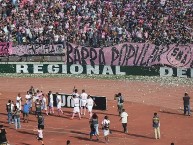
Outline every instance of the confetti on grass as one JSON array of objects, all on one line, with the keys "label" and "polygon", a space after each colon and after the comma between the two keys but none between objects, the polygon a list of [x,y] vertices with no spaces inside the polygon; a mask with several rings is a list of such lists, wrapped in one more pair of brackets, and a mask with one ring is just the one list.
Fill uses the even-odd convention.
[{"label": "confetti on grass", "polygon": [[129,75],[125,76],[119,75],[89,75],[81,74],[77,75],[71,74],[22,74],[4,73],[0,73],[0,77],[18,78],[71,78],[88,79],[100,79],[113,80],[128,81],[133,82],[131,81],[149,82],[160,83],[160,86],[165,85],[170,85],[175,86],[184,85],[189,86],[193,85],[193,79],[191,78],[186,78],[172,77],[168,77],[150,76],[135,76]]}]

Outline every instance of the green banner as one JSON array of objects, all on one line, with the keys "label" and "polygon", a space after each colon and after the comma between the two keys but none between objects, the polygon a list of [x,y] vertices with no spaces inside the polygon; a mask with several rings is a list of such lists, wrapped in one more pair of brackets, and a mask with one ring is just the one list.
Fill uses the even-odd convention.
[{"label": "green banner", "polygon": [[29,63],[23,62],[25,63],[19,62],[21,63],[16,63],[0,64],[0,73],[7,73],[28,74],[74,74],[76,75],[81,74],[85,74],[89,75],[93,74],[98,75],[128,75],[149,76],[156,76],[173,77],[171,76],[178,77],[189,77],[193,78],[193,69],[181,68],[161,67],[157,66],[153,67],[130,66],[115,66],[95,65],[79,65],[77,64],[67,65],[60,63],[50,63],[46,62],[42,63]]},{"label": "green banner", "polygon": [[95,66],[87,65],[78,65],[72,64],[74,65],[68,65],[53,63],[51,64],[33,63],[26,64],[26,63],[21,64],[23,63],[15,64],[0,64],[0,73],[16,73],[35,74],[42,74],[46,73],[55,74],[96,74],[109,75],[107,74],[114,75],[133,75],[152,76],[158,76],[159,74],[159,68],[148,67],[132,66],[134,67],[128,66],[112,66],[94,65]]}]

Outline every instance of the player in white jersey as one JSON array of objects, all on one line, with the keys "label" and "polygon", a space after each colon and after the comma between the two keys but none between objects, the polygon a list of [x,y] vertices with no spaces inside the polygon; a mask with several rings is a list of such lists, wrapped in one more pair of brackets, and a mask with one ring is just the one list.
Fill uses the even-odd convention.
[{"label": "player in white jersey", "polygon": [[37,95],[39,98],[39,100],[43,100],[42,99],[43,95],[42,97],[43,92],[38,90],[37,91]]},{"label": "player in white jersey", "polygon": [[75,85],[73,91],[72,95],[75,95],[78,99],[80,97],[78,93],[78,91],[79,90],[75,89]]},{"label": "player in white jersey", "polygon": [[80,120],[81,119],[80,110],[80,101],[79,97],[76,96],[76,94],[73,94],[72,97],[73,103],[74,101],[74,106],[73,113],[71,118],[72,120],[77,112]]},{"label": "player in white jersey", "polygon": [[46,115],[48,115],[47,107],[47,103],[45,102],[47,102],[46,98],[44,94],[42,94],[42,101],[41,108],[44,112],[45,110]]},{"label": "player in white jersey", "polygon": [[30,107],[30,111],[31,110],[32,106],[32,96],[29,92],[28,90],[27,93],[25,97],[27,105],[28,103]]},{"label": "player in white jersey", "polygon": [[16,96],[16,101],[18,109],[21,111],[22,107],[21,101],[22,103],[22,98],[19,92],[17,98]]},{"label": "player in white jersey", "polygon": [[28,90],[26,95],[25,98],[27,102],[31,99],[31,94],[30,96],[29,92]]},{"label": "player in white jersey", "polygon": [[94,104],[94,102],[90,95],[88,95],[87,102],[86,102],[89,114],[89,118],[93,117],[92,116],[92,111]]},{"label": "player in white jersey", "polygon": [[56,93],[57,97],[56,99],[57,103],[58,116],[60,116],[60,111],[63,115],[63,112],[61,108],[61,104],[62,98],[61,100],[61,95],[58,94],[58,92]]},{"label": "player in white jersey", "polygon": [[53,96],[52,91],[49,91],[48,95],[49,105],[49,113],[52,114],[53,113],[54,114],[53,100]]},{"label": "player in white jersey", "polygon": [[86,93],[84,89],[83,88],[81,95],[80,94],[81,104],[81,114],[84,114],[85,116],[86,110],[86,106],[88,94]]}]

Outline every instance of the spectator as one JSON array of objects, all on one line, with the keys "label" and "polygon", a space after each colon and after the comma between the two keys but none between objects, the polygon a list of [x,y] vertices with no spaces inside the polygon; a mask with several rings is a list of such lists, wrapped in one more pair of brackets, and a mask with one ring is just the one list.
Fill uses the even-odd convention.
[{"label": "spectator", "polygon": [[155,139],[160,139],[160,120],[157,114],[158,113],[154,113],[153,120],[153,125],[154,131]]},{"label": "spectator", "polygon": [[30,105],[27,103],[25,103],[23,107],[23,122],[27,122],[28,124],[28,118],[30,109]]},{"label": "spectator", "polygon": [[8,100],[8,103],[6,104],[6,108],[8,116],[8,123],[11,124],[12,117],[11,106],[11,100]]},{"label": "spectator", "polygon": [[6,136],[7,133],[3,125],[1,123],[0,128],[0,144],[2,145],[6,144],[5,145],[8,143]]},{"label": "spectator", "polygon": [[125,109],[123,109],[121,114],[121,118],[120,119],[123,127],[124,133],[128,133],[127,125],[128,119],[128,115],[126,111],[125,113]]},{"label": "spectator", "polygon": [[124,100],[122,94],[120,93],[119,92],[116,96],[115,94],[117,102],[117,106],[119,114],[119,117],[121,115],[123,107]]},{"label": "spectator", "polygon": [[190,98],[188,94],[189,93],[185,93],[183,99],[184,110],[184,114],[185,116],[187,111],[189,116],[190,116]]},{"label": "spectator", "polygon": [[71,144],[70,140],[67,140],[66,143],[66,145],[70,145]]},{"label": "spectator", "polygon": [[59,0],[55,2],[51,0],[42,1],[36,0],[31,1],[17,0],[5,1],[0,2],[0,6],[2,7],[0,20],[2,21],[0,32],[0,41],[11,41],[18,45],[30,43],[50,43],[52,42],[57,43],[66,41],[80,45],[95,47],[113,45],[117,43],[128,42],[146,42],[158,44],[166,43],[170,44],[175,43],[192,43],[193,37],[193,21],[192,17],[193,11],[192,7],[193,5],[191,0],[181,1],[170,0],[170,1],[161,0],[155,1],[151,0],[141,1],[132,0],[128,1],[124,0],[110,1],[106,0],[88,1],[84,0],[80,1],[63,1]]},{"label": "spectator", "polygon": [[94,113],[91,118],[90,120],[90,124],[93,124],[94,127],[96,132],[96,136],[99,136],[99,132],[98,128],[99,126],[98,121],[98,117],[96,113]]},{"label": "spectator", "polygon": [[14,114],[13,112],[14,117],[15,127],[16,130],[20,128],[21,128],[20,117],[20,113],[21,113],[17,106],[15,104],[14,110]]}]

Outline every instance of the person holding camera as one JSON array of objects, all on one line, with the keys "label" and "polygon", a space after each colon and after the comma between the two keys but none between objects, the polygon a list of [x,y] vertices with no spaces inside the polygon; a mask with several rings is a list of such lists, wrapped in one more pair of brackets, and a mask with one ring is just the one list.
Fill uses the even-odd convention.
[{"label": "person holding camera", "polygon": [[122,112],[124,100],[122,94],[120,93],[116,94],[115,95],[115,100],[117,100],[117,107],[119,115],[120,116]]}]

